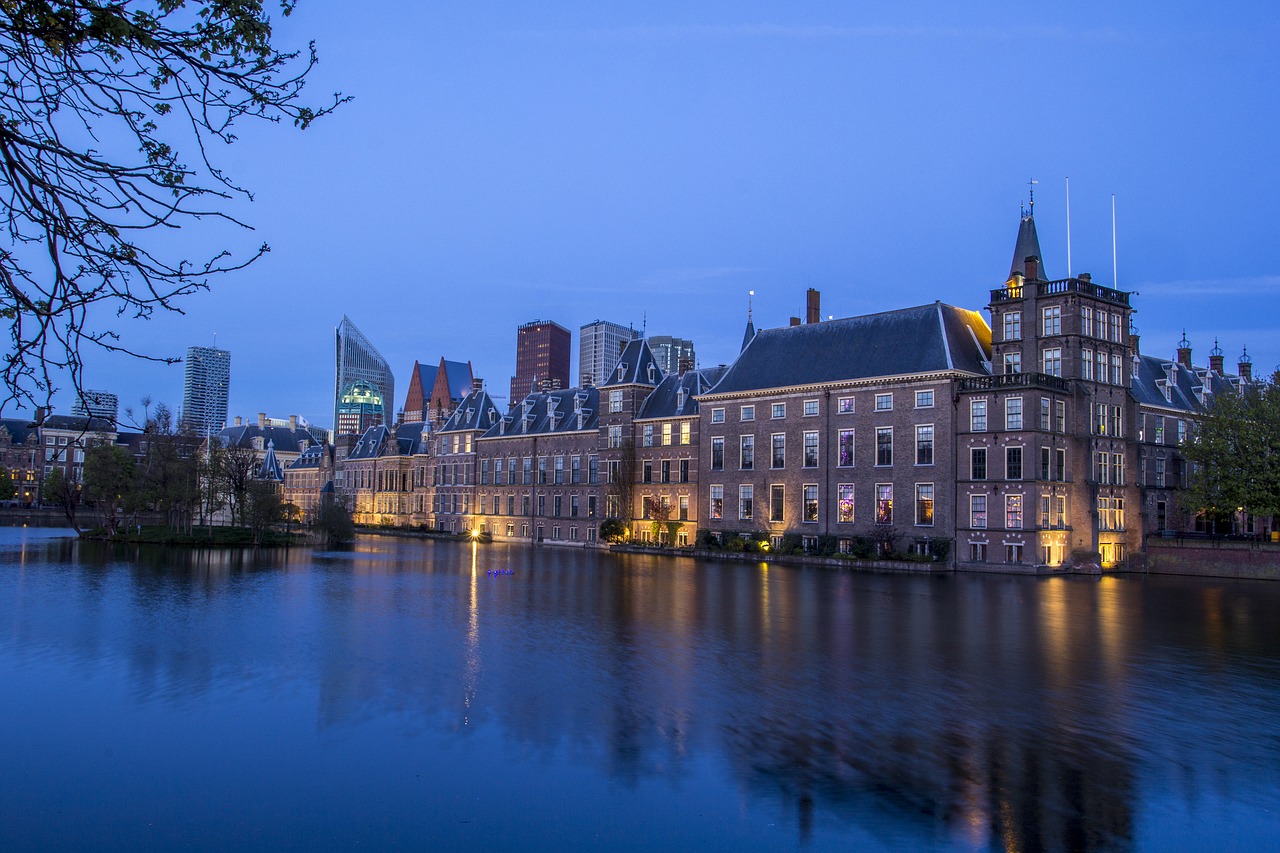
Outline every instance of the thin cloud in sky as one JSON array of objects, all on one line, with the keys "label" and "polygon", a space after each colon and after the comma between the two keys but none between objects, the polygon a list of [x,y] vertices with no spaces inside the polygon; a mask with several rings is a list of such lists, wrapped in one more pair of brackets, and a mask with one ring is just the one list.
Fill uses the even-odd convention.
[{"label": "thin cloud in sky", "polygon": [[1175,280],[1163,282],[1149,282],[1141,284],[1134,289],[1144,296],[1220,296],[1224,295],[1243,296],[1269,296],[1280,294],[1280,275],[1190,280]]},{"label": "thin cloud in sky", "polygon": [[749,38],[760,39],[827,40],[839,39],[854,40],[936,39],[964,41],[1011,41],[1022,42],[1051,39],[1068,41],[1114,42],[1122,40],[1120,34],[1115,28],[1106,27],[1077,30],[1061,27],[1024,27],[1016,28],[974,27],[848,26],[792,24],[745,24],[629,26],[605,28],[508,31],[508,35],[515,38],[620,41],[726,40]]}]

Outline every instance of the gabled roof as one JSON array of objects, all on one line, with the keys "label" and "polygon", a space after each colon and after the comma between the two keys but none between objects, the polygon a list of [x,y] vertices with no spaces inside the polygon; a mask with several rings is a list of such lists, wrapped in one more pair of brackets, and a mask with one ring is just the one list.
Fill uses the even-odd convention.
[{"label": "gabled roof", "polygon": [[317,444],[309,447],[295,460],[286,466],[287,470],[318,469],[325,464],[327,455],[332,452],[332,446]]},{"label": "gabled roof", "polygon": [[286,426],[268,426],[262,427],[255,424],[226,427],[217,434],[218,439],[226,446],[236,446],[247,447],[252,446],[253,438],[261,438],[264,446],[272,443],[279,452],[294,454],[302,452],[305,441],[306,447],[319,442],[308,430],[301,427],[291,429]]},{"label": "gabled roof", "polygon": [[651,386],[657,386],[665,376],[659,367],[646,339],[640,338],[628,342],[607,378],[600,386],[605,387],[636,384]]},{"label": "gabled roof", "polygon": [[0,419],[0,427],[8,431],[13,445],[19,445],[25,443],[32,434],[38,434],[36,429],[28,419]]},{"label": "gabled roof", "polygon": [[441,432],[475,430],[487,430],[495,424],[501,414],[500,409],[485,390],[479,388],[465,395],[440,430]]},{"label": "gabled roof", "polygon": [[1131,379],[1130,392],[1140,405],[1184,411],[1190,413],[1204,412],[1206,403],[1214,394],[1238,393],[1238,378],[1233,376],[1224,377],[1209,369],[1193,367],[1189,369],[1176,361],[1147,355],[1138,355],[1137,374]]},{"label": "gabled roof", "polygon": [[939,303],[869,315],[760,331],[709,394],[713,395],[947,371],[975,374],[989,373],[990,330],[979,313]]},{"label": "gabled roof", "polygon": [[467,362],[450,361],[442,359],[451,398],[456,401],[464,399],[471,391],[473,379],[471,365]]},{"label": "gabled roof", "polygon": [[385,425],[377,425],[368,428],[361,436],[347,456],[347,460],[356,460],[375,459],[382,455],[382,450],[390,433],[389,428]]},{"label": "gabled roof", "polygon": [[637,415],[636,419],[696,416],[699,411],[696,396],[707,392],[721,379],[728,369],[725,365],[712,368],[689,370],[683,374],[667,376],[646,398]]},{"label": "gabled roof", "polygon": [[585,389],[564,389],[530,394],[525,399],[515,406],[481,437],[488,438],[595,431],[599,429],[599,390],[593,387]]},{"label": "gabled roof", "polygon": [[387,456],[409,456],[426,453],[427,440],[431,430],[429,424],[424,422],[406,422],[390,428],[385,425],[369,427],[356,443],[346,458],[350,460],[367,460]]}]

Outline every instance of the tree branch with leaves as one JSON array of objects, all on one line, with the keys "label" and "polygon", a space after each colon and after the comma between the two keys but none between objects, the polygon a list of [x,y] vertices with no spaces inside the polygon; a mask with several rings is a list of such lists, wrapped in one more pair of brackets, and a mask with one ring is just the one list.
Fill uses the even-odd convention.
[{"label": "tree branch with leaves", "polygon": [[[348,99],[337,93],[321,107],[302,103],[303,85],[318,59],[313,44],[305,51],[280,51],[274,46],[272,24],[263,0],[0,0],[0,225],[8,239],[0,243],[0,316],[8,323],[10,344],[0,363],[7,394],[0,404],[46,405],[64,380],[80,395],[84,353],[90,348],[172,363],[178,359],[135,350],[111,325],[113,318],[150,318],[158,311],[182,312],[181,298],[208,288],[212,277],[245,268],[270,250],[265,243],[242,258],[220,249],[194,259],[171,255],[157,233],[209,218],[249,227],[227,209],[234,200],[253,196],[214,164],[214,144],[233,144],[237,125],[247,120],[291,123],[301,130]],[[295,0],[282,0],[278,7],[285,17],[294,11]]]}]

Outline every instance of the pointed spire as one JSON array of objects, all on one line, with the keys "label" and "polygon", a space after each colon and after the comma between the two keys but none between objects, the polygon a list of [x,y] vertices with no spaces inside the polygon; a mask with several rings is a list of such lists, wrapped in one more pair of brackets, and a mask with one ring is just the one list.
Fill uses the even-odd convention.
[{"label": "pointed spire", "polygon": [[[1049,277],[1043,272],[1042,256],[1033,215],[1033,200],[1031,206],[1022,210],[1009,277],[1018,274],[1029,280],[1045,280]],[[1035,258],[1035,264],[1028,264],[1028,258]]]},{"label": "pointed spire", "polygon": [[749,298],[748,305],[748,316],[740,351],[744,350],[754,337],[756,333],[753,323],[753,308],[752,299],[754,296],[754,290],[750,290],[748,294]]}]

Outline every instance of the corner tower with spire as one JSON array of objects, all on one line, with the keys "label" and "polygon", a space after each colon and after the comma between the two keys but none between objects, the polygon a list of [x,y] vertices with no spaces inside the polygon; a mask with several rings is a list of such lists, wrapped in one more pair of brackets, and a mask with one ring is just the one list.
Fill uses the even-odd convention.
[{"label": "corner tower with spire", "polygon": [[961,473],[959,505],[971,507],[967,526],[961,510],[956,546],[984,555],[983,562],[1035,562],[1056,566],[1080,553],[1094,554],[1103,567],[1116,565],[1141,548],[1139,514],[1142,510],[1138,488],[1137,409],[1129,388],[1136,360],[1130,338],[1130,294],[1094,283],[1088,273],[1057,280],[1048,277],[1036,229],[1033,198],[1021,211],[1012,262],[1006,282],[989,293],[992,334],[991,377],[962,381],[960,405],[971,429],[958,435],[962,471],[969,466],[969,483]]}]

